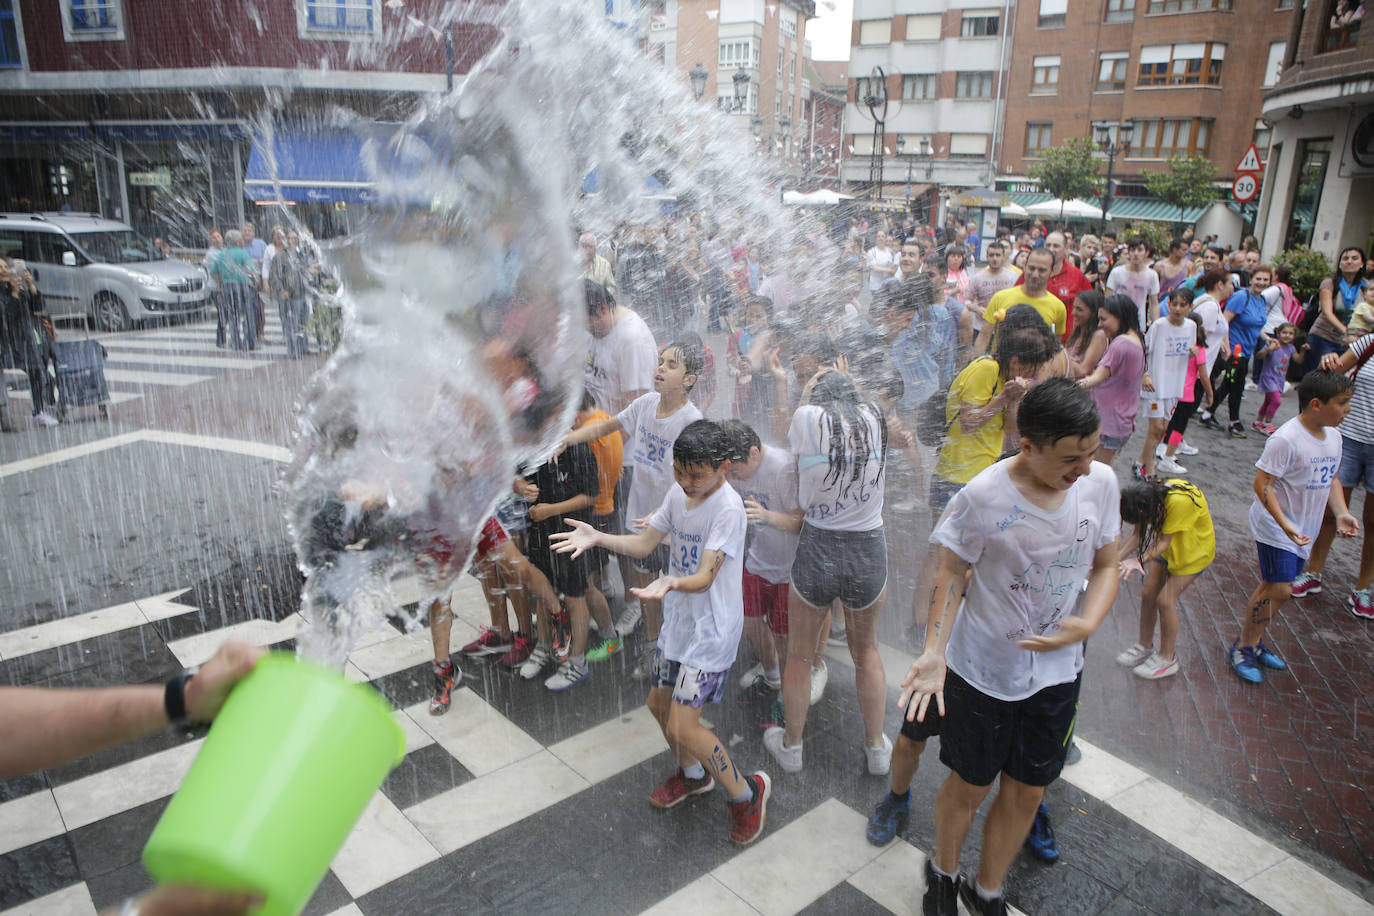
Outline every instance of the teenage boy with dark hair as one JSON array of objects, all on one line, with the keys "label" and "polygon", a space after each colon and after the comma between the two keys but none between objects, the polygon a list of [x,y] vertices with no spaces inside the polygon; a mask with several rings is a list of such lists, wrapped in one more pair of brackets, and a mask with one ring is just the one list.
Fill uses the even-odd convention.
[{"label": "teenage boy with dark hair", "polygon": [[1259,460],[1253,486],[1256,497],[1249,511],[1250,526],[1258,548],[1261,579],[1249,598],[1241,632],[1227,653],[1232,668],[1242,680],[1255,683],[1263,680],[1262,667],[1284,671],[1288,665],[1262,642],[1270,620],[1290,597],[1293,582],[1306,563],[1326,510],[1336,519],[1337,533],[1351,538],[1358,533],[1359,524],[1349,511],[1343,488],[1337,483],[1342,457],[1342,437],[1328,430],[1339,425],[1349,412],[1355,382],[1346,375],[1319,368],[1304,377],[1297,388],[1301,414],[1282,425],[1267,441]]},{"label": "teenage boy with dark hair", "polygon": [[[1032,824],[1046,787],[1060,775],[1072,734],[1083,663],[1083,641],[1094,633],[1112,606],[1118,584],[1116,540],[1120,526],[1118,482],[1110,467],[1091,461],[1099,440],[1100,421],[1089,394],[1067,378],[1052,378],[1037,385],[1022,398],[1018,419],[1021,441],[1019,453],[982,471],[954,495],[930,539],[941,555],[923,653],[915,660],[902,684],[901,707],[910,721],[925,722],[932,698],[942,718],[940,759],[952,770],[936,798],[936,848],[926,867],[925,915],[956,916],[958,899],[974,914],[1006,914],[1002,883]],[[958,876],[960,852],[979,806],[1000,774],[1000,787],[987,815],[977,881]],[[1080,613],[1074,612],[1086,579]],[[973,572],[961,601],[965,576]]]},{"label": "teenage boy with dark hair", "polygon": [[741,497],[725,483],[731,440],[718,423],[697,419],[679,434],[673,445],[673,484],[644,529],[634,535],[606,535],[581,522],[569,521],[573,530],[551,536],[557,550],[577,556],[596,546],[631,556],[645,557],[667,540],[669,573],[632,592],[643,599],[663,600],[664,622],[653,655],[648,705],[680,767],[649,796],[652,805],[671,809],[690,796],[710,792],[718,779],[727,792],[731,840],[742,845],[753,841],[763,829],[772,782],[764,771],[743,776],[736,768],[723,742],[699,720],[705,703],[720,701],[737,649],[743,622],[742,582],[746,516]]}]

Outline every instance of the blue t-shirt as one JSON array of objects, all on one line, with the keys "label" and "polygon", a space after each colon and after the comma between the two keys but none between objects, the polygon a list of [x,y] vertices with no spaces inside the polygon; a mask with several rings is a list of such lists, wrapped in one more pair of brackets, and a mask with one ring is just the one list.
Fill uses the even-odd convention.
[{"label": "blue t-shirt", "polygon": [[1241,290],[1231,295],[1226,301],[1223,307],[1223,311],[1235,313],[1230,321],[1229,342],[1232,347],[1240,344],[1243,356],[1248,357],[1252,355],[1267,316],[1267,305],[1262,297],[1247,290]]}]

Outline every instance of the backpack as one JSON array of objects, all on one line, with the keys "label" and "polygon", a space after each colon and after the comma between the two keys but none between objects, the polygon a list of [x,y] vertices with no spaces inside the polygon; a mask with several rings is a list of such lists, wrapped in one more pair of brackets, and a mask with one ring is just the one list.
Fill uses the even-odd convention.
[{"label": "backpack", "polygon": [[919,442],[923,445],[931,447],[939,447],[957,418],[957,412],[954,420],[946,421],[946,407],[948,396],[948,388],[942,388],[918,405],[916,412],[916,435]]},{"label": "backpack", "polygon": [[1313,293],[1306,303],[1302,317],[1297,323],[1300,330],[1305,333],[1309,332],[1316,319],[1320,314],[1320,290]]}]

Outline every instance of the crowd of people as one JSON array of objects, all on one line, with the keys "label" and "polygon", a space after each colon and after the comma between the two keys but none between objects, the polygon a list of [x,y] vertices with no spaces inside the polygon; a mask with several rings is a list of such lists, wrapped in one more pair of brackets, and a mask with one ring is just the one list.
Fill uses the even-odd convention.
[{"label": "crowd of people", "polygon": [[257,237],[253,223],[245,222],[240,229],[209,230],[207,248],[202,262],[217,315],[217,346],[240,350],[253,350],[265,340],[268,302],[276,304],[288,357],[297,358],[309,353],[305,324],[310,314],[312,290],[319,285],[322,274],[317,254],[311,245],[303,242],[297,230],[276,225],[272,228],[269,242]]},{"label": "crowd of people", "polygon": [[[937,734],[949,776],[935,804],[936,849],[927,866],[925,913],[1006,912],[1001,883],[1022,843],[1045,860],[1059,855],[1042,796],[1068,760],[1085,642],[1106,616],[1122,579],[1143,577],[1138,640],[1116,659],[1147,681],[1178,674],[1179,598],[1216,555],[1208,498],[1177,459],[1201,451],[1184,438],[1190,420],[1246,438],[1241,408],[1247,389],[1264,396],[1249,429],[1266,437],[1250,518],[1260,574],[1227,655],[1238,678],[1251,683],[1287,666],[1264,640],[1268,623],[1287,598],[1321,591],[1321,566],[1334,536],[1359,534],[1345,496],[1374,477],[1374,386],[1357,372],[1374,351],[1374,291],[1361,250],[1349,248],[1310,305],[1297,300],[1286,271],[1265,266],[1251,240],[1235,252],[1185,234],[1157,254],[1143,236],[1081,236],[1039,228],[983,239],[972,224],[935,231],[912,220],[864,219],[801,243],[766,244],[692,217],[579,240],[589,336],[583,403],[559,453],[517,480],[484,530],[475,567],[489,602],[490,622],[459,654],[489,660],[558,692],[586,682],[597,663],[625,651],[678,765],[649,800],[662,809],[723,786],[733,841],[747,844],[762,831],[773,783],[766,772],[739,773],[725,744],[700,720],[703,706],[724,696],[743,640],[738,689],[779,695],[761,743],[783,773],[803,771],[808,708],[825,698],[827,644],[847,647],[853,661],[866,770],[891,780],[866,829],[871,842],[884,845],[907,827],[911,784],[926,740]],[[887,682],[877,640],[895,544],[884,531],[925,502],[932,530],[915,591],[912,626],[924,646],[902,682],[903,724],[895,745],[884,729]],[[433,714],[444,714],[460,673],[450,654],[451,612],[436,604]],[[959,877],[959,852],[978,806],[1000,776],[975,877]],[[1356,615],[1373,618],[1374,549],[1366,549],[1351,603]],[[1139,428],[1145,435],[1124,486],[1111,465]],[[1296,381],[1298,416],[1276,429],[1275,414]]]}]

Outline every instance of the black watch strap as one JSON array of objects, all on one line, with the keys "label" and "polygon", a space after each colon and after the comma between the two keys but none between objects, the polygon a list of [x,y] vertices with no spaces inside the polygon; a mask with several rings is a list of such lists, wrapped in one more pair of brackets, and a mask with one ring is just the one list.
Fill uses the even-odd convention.
[{"label": "black watch strap", "polygon": [[174,676],[166,682],[164,694],[164,703],[166,714],[171,725],[179,727],[184,726],[188,723],[188,715],[185,699],[185,685],[195,673],[196,669],[190,669]]}]

